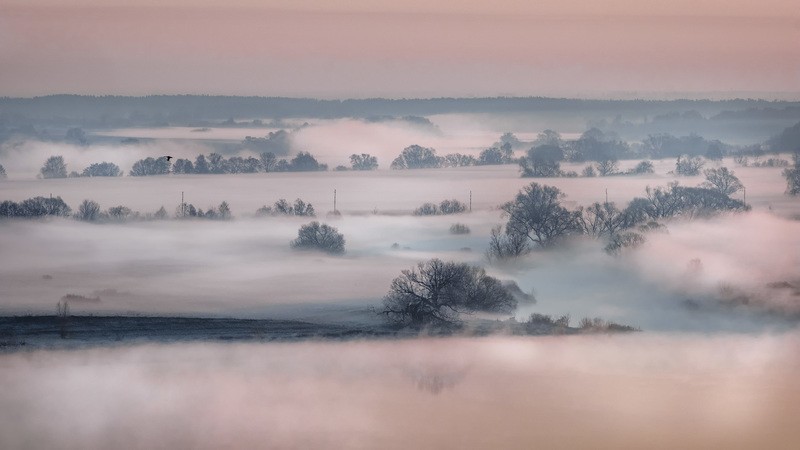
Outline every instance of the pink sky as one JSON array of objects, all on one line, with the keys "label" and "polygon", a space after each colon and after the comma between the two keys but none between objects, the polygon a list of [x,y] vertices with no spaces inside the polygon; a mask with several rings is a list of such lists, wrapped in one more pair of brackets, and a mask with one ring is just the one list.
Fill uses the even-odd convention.
[{"label": "pink sky", "polygon": [[508,95],[607,96],[656,96],[674,93],[788,93],[787,98],[800,98],[800,13],[794,2],[771,0],[758,3],[735,0],[652,2],[523,1],[499,0],[493,2],[412,0],[404,2],[290,0],[215,2],[209,0],[131,1],[73,1],[68,7],[55,0],[0,0],[0,95],[25,96],[59,93],[114,94],[193,93],[338,97],[403,97]]}]

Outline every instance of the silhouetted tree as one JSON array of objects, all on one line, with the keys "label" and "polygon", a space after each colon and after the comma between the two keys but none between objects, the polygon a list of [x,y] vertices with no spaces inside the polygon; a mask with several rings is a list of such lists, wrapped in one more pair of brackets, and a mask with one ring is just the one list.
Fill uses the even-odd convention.
[{"label": "silhouetted tree", "polygon": [[274,153],[270,152],[264,152],[260,154],[261,166],[264,172],[274,172],[276,168],[277,162],[277,158]]},{"label": "silhouetted tree", "polygon": [[459,167],[472,166],[476,164],[476,159],[470,155],[466,155],[458,153],[453,153],[445,156],[443,162],[443,166],[448,167]]},{"label": "silhouetted tree", "polygon": [[51,178],[67,178],[67,170],[66,165],[62,156],[50,156],[46,161],[40,170],[41,177],[46,179]]},{"label": "silhouetted tree", "polygon": [[440,158],[436,156],[436,151],[431,148],[422,147],[418,145],[412,145],[405,148],[397,158],[392,162],[390,167],[395,170],[406,169],[436,168],[441,166],[442,162]]},{"label": "silhouetted tree", "polygon": [[84,131],[80,128],[69,128],[64,139],[68,142],[79,145],[84,146],[88,145],[88,140]]},{"label": "silhouetted tree", "polygon": [[518,236],[525,236],[532,242],[542,247],[549,247],[567,235],[580,232],[579,213],[570,211],[560,205],[560,201],[565,195],[556,187],[531,183],[518,193],[514,200],[500,207],[508,218],[506,229],[507,234]]},{"label": "silhouetted tree", "polygon": [[201,154],[196,157],[194,165],[194,173],[201,174],[206,174],[211,173],[211,170],[207,160],[206,160],[205,156]]},{"label": "silhouetted tree", "polygon": [[327,165],[319,163],[314,156],[307,152],[299,152],[289,163],[286,169],[291,172],[316,171],[324,171],[328,169]]},{"label": "silhouetted tree", "polygon": [[617,159],[612,157],[608,157],[596,162],[597,173],[601,176],[608,176],[613,175],[618,173],[618,163]]},{"label": "silhouetted tree", "polygon": [[[112,220],[117,221],[125,221],[131,216],[132,212],[130,208],[121,205],[117,206],[108,208],[107,213],[108,217]],[[167,211],[164,211],[165,216]]]},{"label": "silhouetted tree", "polygon": [[388,293],[383,300],[383,309],[381,313],[388,321],[394,324],[419,328],[426,326],[441,328],[447,328],[459,325],[461,314],[481,311],[503,313],[511,313],[516,309],[517,303],[516,299],[500,281],[487,275],[484,269],[463,263],[445,262],[438,259],[432,259],[409,270],[403,270],[401,275],[393,280]]},{"label": "silhouetted tree", "polygon": [[633,169],[631,169],[626,173],[630,174],[645,174],[654,172],[654,167],[652,162],[647,160],[639,162]]},{"label": "silhouetted tree", "polygon": [[500,165],[513,163],[512,145],[508,144],[503,147],[493,147],[485,149],[481,152],[475,164],[478,165]]},{"label": "silhouetted tree", "polygon": [[129,174],[131,176],[147,176],[168,174],[170,170],[170,164],[165,157],[156,158],[149,157],[135,162]]},{"label": "silhouetted tree", "polygon": [[193,164],[189,159],[178,158],[174,163],[172,167],[172,172],[176,174],[191,174],[195,173],[195,169]]},{"label": "silhouetted tree", "polygon": [[786,193],[790,195],[796,195],[800,194],[800,149],[793,154],[793,166],[789,168],[784,169],[783,173],[782,173],[787,182],[787,188]]},{"label": "silhouetted tree", "polygon": [[106,177],[112,177],[121,176],[122,172],[119,167],[115,164],[110,162],[102,162],[100,163],[94,163],[87,167],[83,170],[81,176],[86,177],[97,177],[101,176]]},{"label": "silhouetted tree", "polygon": [[378,168],[377,158],[368,154],[363,154],[363,153],[359,155],[357,154],[352,154],[350,157],[351,166],[353,170],[373,170]]},{"label": "silhouetted tree", "polygon": [[527,152],[527,155],[520,160],[520,164],[523,177],[553,177],[561,175],[560,164],[564,157],[563,151],[559,147],[550,145],[545,145],[532,148]]},{"label": "silhouetted tree", "polygon": [[98,220],[100,217],[100,207],[98,203],[94,201],[86,199],[81,204],[75,217],[76,219],[89,222]]},{"label": "silhouetted tree", "polygon": [[722,167],[720,168],[716,168],[708,169],[703,172],[705,176],[706,180],[702,185],[704,187],[715,190],[721,193],[729,196],[741,190],[744,186],[735,174],[726,167]]},{"label": "silhouetted tree", "polygon": [[501,261],[515,259],[524,255],[530,252],[529,240],[526,235],[516,232],[512,229],[507,229],[503,231],[503,226],[499,226],[492,229],[489,245],[486,254],[487,258],[491,261]]},{"label": "silhouetted tree", "polygon": [[692,158],[686,155],[683,155],[678,157],[676,164],[675,174],[685,176],[692,176],[699,175],[700,171],[705,164],[702,158],[698,157],[694,157]]},{"label": "silhouetted tree", "polygon": [[435,215],[445,215],[462,213],[466,210],[467,206],[463,203],[455,199],[450,200],[444,200],[438,205],[431,203],[425,203],[414,211],[413,214],[418,216]]},{"label": "silhouetted tree", "polygon": [[316,250],[331,254],[340,254],[344,253],[345,240],[343,235],[339,233],[337,229],[326,224],[321,224],[316,221],[302,226],[298,231],[298,237],[290,243],[291,248],[299,250]]},{"label": "silhouetted tree", "polygon": [[7,177],[7,173],[1,163],[0,165],[0,180],[6,179]]},{"label": "silhouetted tree", "polygon": [[613,202],[608,202],[602,203],[596,202],[585,208],[580,208],[578,218],[584,233],[593,237],[612,237],[625,227],[626,222],[621,211],[617,208]]}]

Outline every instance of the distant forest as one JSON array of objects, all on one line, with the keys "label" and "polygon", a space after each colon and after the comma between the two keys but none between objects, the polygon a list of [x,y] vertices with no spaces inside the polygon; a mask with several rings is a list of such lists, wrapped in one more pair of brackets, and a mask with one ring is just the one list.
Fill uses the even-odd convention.
[{"label": "distant forest", "polygon": [[[191,95],[159,95],[139,97],[111,96],[53,95],[31,98],[0,98],[0,136],[23,131],[35,126],[68,127],[95,129],[141,126],[151,127],[174,126],[206,127],[242,126],[286,128],[281,120],[291,118],[328,119],[351,118],[374,120],[396,117],[415,117],[442,114],[470,114],[509,115],[544,118],[550,122],[580,118],[586,126],[615,132],[625,139],[642,139],[649,134],[668,132],[675,134],[700,133],[715,138],[746,142],[760,141],[800,121],[800,102],[745,99],[718,100],[597,100],[533,97],[327,100],[304,98],[215,96]],[[558,128],[553,124],[544,128]]]}]

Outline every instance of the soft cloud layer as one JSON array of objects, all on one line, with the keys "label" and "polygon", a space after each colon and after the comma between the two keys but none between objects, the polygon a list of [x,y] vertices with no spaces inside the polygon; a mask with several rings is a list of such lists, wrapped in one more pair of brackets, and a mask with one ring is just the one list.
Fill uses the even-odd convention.
[{"label": "soft cloud layer", "polygon": [[228,345],[215,344],[121,347],[106,349],[8,354],[0,356],[0,446],[7,448],[209,448],[529,448],[533,446],[548,448],[785,448],[800,439],[796,423],[800,338],[795,334],[754,336],[636,335],[609,337],[442,339],[368,342]]}]

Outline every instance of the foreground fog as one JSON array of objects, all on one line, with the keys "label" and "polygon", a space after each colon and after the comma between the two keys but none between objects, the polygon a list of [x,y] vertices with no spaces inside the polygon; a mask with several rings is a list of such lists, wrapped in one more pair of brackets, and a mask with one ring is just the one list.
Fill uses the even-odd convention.
[{"label": "foreground fog", "polygon": [[795,448],[800,436],[796,421],[800,399],[800,335],[792,333],[779,335],[639,335],[592,337],[444,339],[362,342],[231,345],[220,344],[143,346],[0,355],[0,447],[7,448],[450,448]]}]

